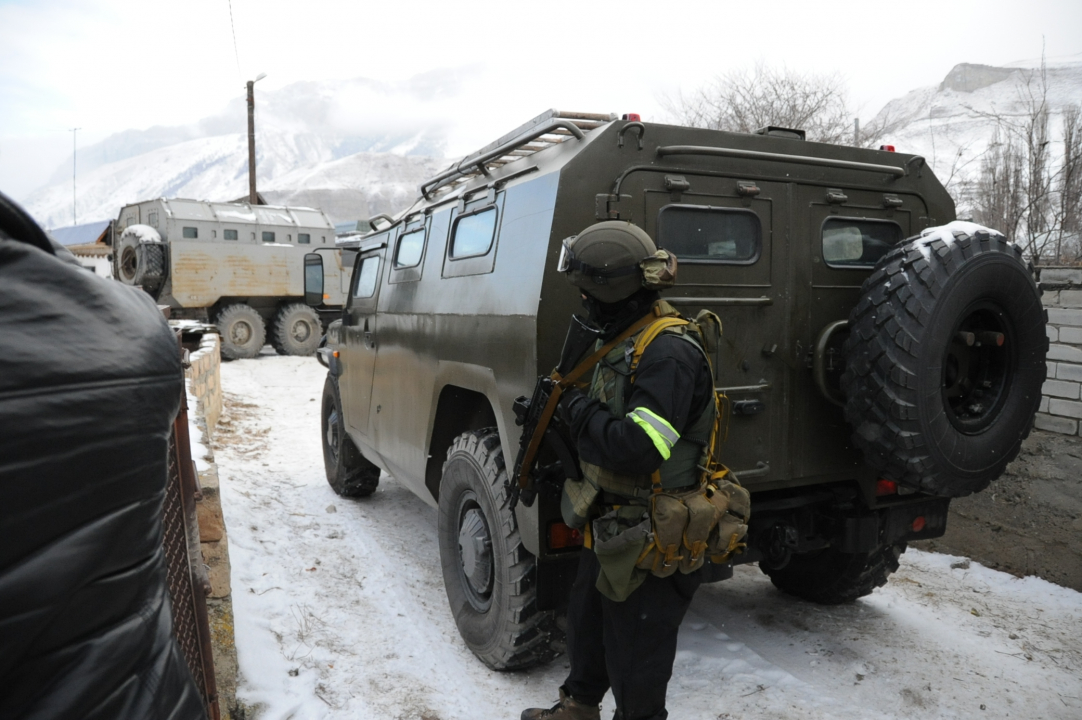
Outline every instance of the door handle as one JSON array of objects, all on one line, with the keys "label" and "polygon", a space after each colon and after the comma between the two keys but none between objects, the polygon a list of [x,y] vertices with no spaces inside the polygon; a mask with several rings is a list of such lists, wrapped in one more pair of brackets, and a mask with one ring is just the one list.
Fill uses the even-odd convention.
[{"label": "door handle", "polygon": [[376,348],[376,343],[375,338],[373,332],[365,331],[363,334],[364,339],[364,343],[366,347],[373,350]]}]

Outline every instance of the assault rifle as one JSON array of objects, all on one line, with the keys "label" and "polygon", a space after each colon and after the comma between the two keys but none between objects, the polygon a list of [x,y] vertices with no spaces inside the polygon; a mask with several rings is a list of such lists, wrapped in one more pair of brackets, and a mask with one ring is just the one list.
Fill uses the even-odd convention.
[{"label": "assault rifle", "polygon": [[511,504],[512,510],[520,498],[526,507],[532,506],[541,484],[548,482],[559,488],[565,479],[581,480],[576,447],[568,426],[555,410],[562,391],[573,384],[586,368],[577,373],[579,362],[594,345],[601,332],[576,314],[572,319],[564,344],[559,364],[550,376],[539,376],[531,397],[519,396],[513,405],[517,424],[523,427],[518,454],[514,466],[515,477],[511,483]]}]

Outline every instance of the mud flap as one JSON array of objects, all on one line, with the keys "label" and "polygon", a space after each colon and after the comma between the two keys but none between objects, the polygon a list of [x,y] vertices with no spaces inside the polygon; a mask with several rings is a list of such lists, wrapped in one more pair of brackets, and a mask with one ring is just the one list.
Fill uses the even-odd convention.
[{"label": "mud flap", "polygon": [[910,541],[935,538],[943,535],[946,528],[950,497],[936,497],[923,501],[891,508],[885,511],[882,517],[883,527],[883,543],[890,544],[899,540]]}]

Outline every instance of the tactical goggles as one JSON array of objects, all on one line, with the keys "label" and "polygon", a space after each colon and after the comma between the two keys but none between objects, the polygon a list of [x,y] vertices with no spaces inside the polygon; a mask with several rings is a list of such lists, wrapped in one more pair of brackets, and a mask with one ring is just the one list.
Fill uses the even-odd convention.
[{"label": "tactical goggles", "polygon": [[603,269],[584,263],[576,258],[571,248],[571,244],[576,240],[578,236],[571,236],[563,241],[557,265],[558,272],[566,273],[576,271],[583,275],[591,278],[598,284],[604,284],[609,279],[629,275],[639,271],[640,267],[636,264],[612,269]]}]

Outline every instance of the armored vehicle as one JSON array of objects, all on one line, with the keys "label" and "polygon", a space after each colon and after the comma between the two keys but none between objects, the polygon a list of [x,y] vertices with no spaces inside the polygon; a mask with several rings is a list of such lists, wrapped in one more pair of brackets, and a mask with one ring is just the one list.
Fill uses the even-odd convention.
[{"label": "armored vehicle", "polygon": [[173,308],[172,316],[215,322],[222,336],[222,354],[229,359],[254,357],[269,340],[280,354],[313,355],[324,331],[319,314],[303,302],[303,255],[315,252],[321,257],[327,277],[325,309],[342,307],[350,273],[342,268],[333,227],[322,210],[162,198],[123,206],[116,225],[119,234],[114,243],[114,277],[127,284],[141,286],[159,302]]},{"label": "armored vehicle", "polygon": [[[1002,472],[1030,430],[1045,372],[1045,317],[1031,270],[1002,235],[955,219],[955,204],[920,156],[807,142],[800,131],[771,128],[744,134],[644,123],[637,119],[549,111],[422,184],[416,203],[376,230],[342,245],[356,255],[351,291],[340,320],[330,324],[321,357],[329,369],[322,403],[322,433],[328,480],[337,492],[358,497],[375,491],[381,468],[438,510],[438,534],[447,595],[465,643],[491,668],[519,668],[550,658],[556,633],[551,619],[565,601],[583,538],[560,521],[559,486],[541,487],[533,504],[512,504],[518,469],[511,466],[521,438],[513,403],[557,364],[572,314],[581,309],[579,295],[556,269],[562,240],[603,219],[633,221],[680,259],[676,285],[663,296],[689,317],[706,308],[721,316],[724,331],[712,362],[717,386],[730,400],[723,459],[753,496],[747,546],[734,562],[756,562],[781,591],[824,604],[852,600],[887,582],[908,542],[942,535],[951,498],[982,489]],[[312,257],[309,289],[318,303],[321,261]],[[712,579],[724,579],[732,566],[706,569]]]}]

